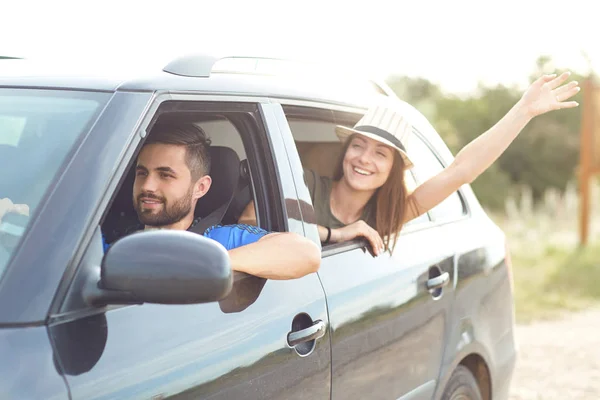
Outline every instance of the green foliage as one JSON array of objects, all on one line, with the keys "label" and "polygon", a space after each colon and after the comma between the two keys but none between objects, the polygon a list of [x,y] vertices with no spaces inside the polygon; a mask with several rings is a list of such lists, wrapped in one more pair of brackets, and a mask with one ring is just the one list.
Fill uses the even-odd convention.
[{"label": "green foliage", "polygon": [[518,322],[528,322],[538,319],[554,318],[563,312],[579,310],[600,304],[600,287],[596,284],[600,278],[600,266],[597,261],[600,254],[600,246],[597,242],[588,247],[581,249],[570,249],[548,245],[541,254],[522,251],[513,251],[512,258],[514,271],[516,315]]},{"label": "green foliage", "polygon": [[484,207],[494,210],[502,210],[505,205],[505,200],[510,196],[516,196],[518,193],[515,186],[505,172],[500,169],[499,165],[496,164],[491,166],[488,170],[481,174],[479,178],[474,181],[471,186],[473,190],[477,195],[479,200]]},{"label": "green foliage", "polygon": [[[568,182],[574,178],[579,158],[579,140],[582,97],[580,93],[573,99],[581,103],[579,108],[554,111],[534,119],[493,166],[476,180],[472,186],[484,206],[493,209],[502,209],[507,196],[514,194],[517,187],[527,186],[531,188],[535,201],[540,200],[547,189],[552,188],[564,190]],[[460,97],[444,94],[439,87],[423,78],[413,78],[393,76],[388,79],[388,84],[400,97],[420,110],[432,123],[454,154],[499,121],[521,97],[522,91],[516,88],[503,86],[489,87],[480,86],[475,93],[467,97]],[[552,64],[550,57],[540,57],[530,77],[531,82],[542,74],[552,72],[561,73]],[[586,77],[575,74],[571,77],[581,83]]]}]

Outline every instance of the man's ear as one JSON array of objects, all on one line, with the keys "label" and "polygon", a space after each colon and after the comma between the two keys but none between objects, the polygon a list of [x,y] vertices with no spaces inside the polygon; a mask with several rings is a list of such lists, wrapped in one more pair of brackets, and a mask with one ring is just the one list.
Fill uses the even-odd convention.
[{"label": "man's ear", "polygon": [[208,192],[211,186],[212,182],[212,178],[208,175],[205,175],[200,178],[197,181],[194,186],[193,195],[194,200],[200,199],[202,197]]}]

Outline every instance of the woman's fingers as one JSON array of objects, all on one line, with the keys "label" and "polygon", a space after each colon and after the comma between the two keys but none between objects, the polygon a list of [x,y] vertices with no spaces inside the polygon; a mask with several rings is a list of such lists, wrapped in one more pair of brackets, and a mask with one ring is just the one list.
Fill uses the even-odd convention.
[{"label": "woman's fingers", "polygon": [[556,74],[546,74],[548,75],[543,75],[540,80],[543,83],[548,82],[552,80],[556,77]]},{"label": "woman's fingers", "polygon": [[579,103],[575,101],[572,101],[568,102],[561,102],[559,107],[562,109],[567,108],[573,108],[578,106],[579,104]]},{"label": "woman's fingers", "polygon": [[358,236],[362,236],[363,237],[368,241],[370,246],[372,250],[373,255],[377,256],[378,254],[378,246],[376,238],[372,233],[372,232],[367,229],[365,229],[360,231]]},{"label": "woman's fingers", "polygon": [[[563,88],[561,88],[557,89],[558,94],[555,91],[557,101],[561,102],[566,100],[577,94],[580,90],[580,87],[576,86],[573,86],[559,92],[558,91],[559,90]],[[569,85],[564,86],[568,88]]]},{"label": "woman's fingers", "polygon": [[378,256],[380,252],[380,245],[378,240],[378,236],[377,232],[367,225],[365,223],[365,225],[361,227],[360,235],[365,237],[368,240],[371,247],[374,255]]},{"label": "woman's fingers", "polygon": [[572,81],[565,85],[559,87],[554,90],[553,93],[556,95],[561,94],[570,90],[576,87],[578,87],[578,82],[576,81]]},{"label": "woman's fingers", "polygon": [[373,251],[376,256],[379,256],[381,252],[379,243],[378,239],[376,235],[371,235],[371,242],[373,247]]},{"label": "woman's fingers", "polygon": [[379,256],[380,251],[379,246],[378,240],[376,235],[371,232],[369,236],[370,236],[370,241],[372,245],[373,251],[376,256]]},{"label": "woman's fingers", "polygon": [[546,85],[551,89],[554,89],[558,87],[567,80],[570,75],[570,72],[565,72],[563,73],[557,77],[547,82],[546,81]]},{"label": "woman's fingers", "polygon": [[378,255],[379,251],[379,246],[376,235],[375,236],[373,230],[368,227],[367,228],[365,232],[365,235],[369,241],[370,244],[375,255]]},{"label": "woman's fingers", "polygon": [[383,253],[384,244],[382,239],[376,230],[372,229],[371,236],[372,234],[374,245],[374,250],[375,254],[379,256]]},{"label": "woman's fingers", "polygon": [[374,255],[378,256],[382,254],[384,249],[384,244],[382,239],[377,231],[361,220],[345,228],[352,227],[352,231],[349,231],[351,237],[345,237],[344,240],[350,240],[355,238],[359,236],[364,238],[368,241]]}]

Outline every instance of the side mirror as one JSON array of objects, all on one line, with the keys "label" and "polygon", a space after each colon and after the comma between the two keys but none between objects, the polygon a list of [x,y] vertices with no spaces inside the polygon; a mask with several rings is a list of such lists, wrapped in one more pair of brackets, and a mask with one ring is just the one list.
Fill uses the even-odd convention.
[{"label": "side mirror", "polygon": [[221,300],[228,295],[232,287],[232,273],[227,252],[223,246],[217,242],[197,234],[185,231],[167,230],[158,230],[137,233],[124,237],[113,244],[104,257],[101,269],[101,278],[96,290],[89,292],[88,301],[97,305],[143,303],[174,304],[184,304],[205,303]]}]

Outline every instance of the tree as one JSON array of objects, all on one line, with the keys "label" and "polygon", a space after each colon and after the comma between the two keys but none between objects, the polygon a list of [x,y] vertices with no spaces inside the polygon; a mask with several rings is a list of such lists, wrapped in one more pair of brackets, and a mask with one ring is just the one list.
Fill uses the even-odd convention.
[{"label": "tree", "polygon": [[[568,182],[573,179],[579,156],[579,140],[581,107],[556,111],[535,118],[492,167],[481,175],[472,185],[475,192],[484,206],[492,208],[503,208],[506,196],[513,194],[516,187],[525,185],[531,188],[535,201],[541,199],[545,191],[550,188],[564,190]],[[522,93],[518,88],[500,85],[493,87],[480,86],[477,92],[463,98],[444,94],[438,86],[422,78],[415,78],[392,76],[387,82],[400,98],[411,104],[427,117],[448,145],[454,154],[501,119],[519,99]],[[542,56],[537,60],[535,69],[529,78],[532,81],[545,73],[553,72],[560,73],[554,66],[550,57]],[[572,78],[581,82],[585,77],[573,73]],[[581,93],[574,99],[582,104]]]}]

